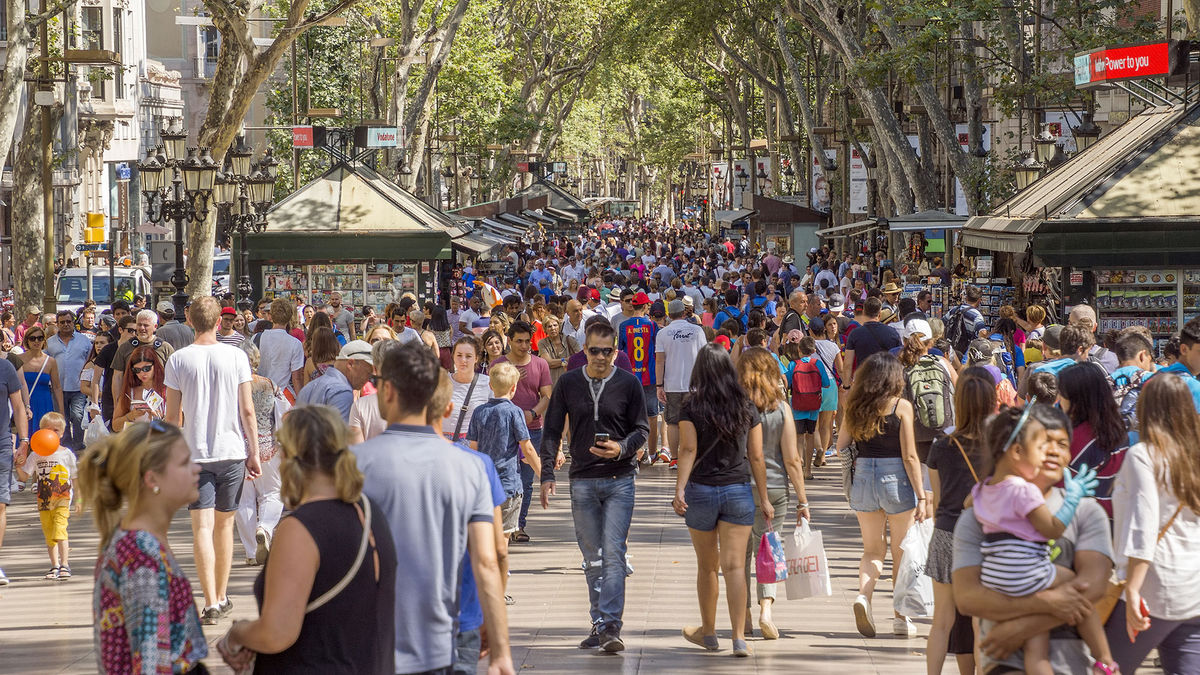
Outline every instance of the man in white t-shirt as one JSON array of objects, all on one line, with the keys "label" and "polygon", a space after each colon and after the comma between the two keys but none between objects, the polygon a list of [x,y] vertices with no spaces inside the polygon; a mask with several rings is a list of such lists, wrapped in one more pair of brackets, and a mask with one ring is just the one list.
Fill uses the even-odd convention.
[{"label": "man in white t-shirt", "polygon": [[221,308],[215,298],[206,296],[194,300],[188,312],[197,337],[192,344],[172,354],[166,364],[164,376],[168,422],[181,426],[193,460],[200,465],[199,498],[189,506],[193,535],[193,547],[198,576],[205,600],[200,622],[212,626],[232,611],[232,603],[226,595],[233,554],[234,519],[244,479],[261,476],[256,418],[251,393],[252,374],[248,358],[241,349],[218,342],[216,334]]},{"label": "man in white t-shirt", "polygon": [[683,398],[689,390],[691,373],[698,354],[707,342],[703,328],[686,320],[686,308],[682,300],[676,299],[668,303],[667,310],[671,323],[659,331],[655,339],[655,350],[656,390],[659,401],[665,405],[664,415],[667,426],[668,445],[672,459],[677,457],[679,437],[679,421]]},{"label": "man in white t-shirt", "polygon": [[261,354],[258,374],[271,380],[279,388],[285,388],[290,384],[296,393],[304,386],[302,377],[305,357],[302,343],[285,329],[294,311],[293,305],[287,299],[277,298],[270,305],[270,318],[272,326],[279,326],[264,331],[254,338]]},{"label": "man in white t-shirt", "polygon": [[[378,392],[367,395],[363,395],[353,402],[348,422],[351,444],[357,444],[379,435],[386,429],[387,425],[381,414],[378,403]],[[400,349],[404,344],[396,340],[387,339],[376,342],[371,349],[371,357],[374,375],[379,377],[386,355],[392,351]]]},{"label": "man in white t-shirt", "polygon": [[471,329],[473,322],[480,318],[480,309],[482,305],[482,298],[478,293],[474,293],[468,301],[468,309],[460,313],[458,317],[458,327],[460,332],[465,335],[473,333]]}]

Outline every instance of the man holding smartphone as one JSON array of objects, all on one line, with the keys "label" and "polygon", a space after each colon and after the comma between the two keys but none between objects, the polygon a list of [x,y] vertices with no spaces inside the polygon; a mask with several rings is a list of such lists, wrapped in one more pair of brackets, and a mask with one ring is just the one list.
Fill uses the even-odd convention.
[{"label": "man holding smartphone", "polygon": [[595,322],[587,328],[584,351],[587,355],[587,366],[563,374],[554,388],[545,417],[545,425],[539,451],[542,459],[541,504],[546,509],[555,490],[555,460],[567,419],[570,427],[570,496],[577,541],[583,556],[590,603],[591,634],[580,643],[580,648],[619,652],[625,648],[620,636],[624,604],[627,538],[634,506],[637,451],[647,439],[648,431],[642,385],[634,375],[614,367],[616,356],[616,333],[609,322]]}]

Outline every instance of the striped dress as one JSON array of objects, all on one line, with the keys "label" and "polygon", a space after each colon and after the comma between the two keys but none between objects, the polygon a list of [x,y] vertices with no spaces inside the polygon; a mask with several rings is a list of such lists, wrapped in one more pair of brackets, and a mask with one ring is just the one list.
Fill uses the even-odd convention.
[{"label": "striped dress", "polygon": [[1050,587],[1055,580],[1056,572],[1046,540],[1030,523],[1028,516],[1034,510],[1045,505],[1044,496],[1035,485],[1017,476],[1010,476],[996,483],[989,477],[972,489],[975,516],[982,526],[985,538],[980,550],[984,558],[981,568],[981,583],[986,587],[1013,597],[1023,597]]}]

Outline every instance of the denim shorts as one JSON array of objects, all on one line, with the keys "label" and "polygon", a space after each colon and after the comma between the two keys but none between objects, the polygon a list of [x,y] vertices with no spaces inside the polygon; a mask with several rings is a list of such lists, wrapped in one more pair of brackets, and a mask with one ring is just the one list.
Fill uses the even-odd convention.
[{"label": "denim shorts", "polygon": [[901,458],[860,458],[856,460],[854,477],[850,492],[850,505],[853,510],[860,512],[874,512],[882,509],[888,515],[898,514],[915,508],[917,499]]},{"label": "denim shorts", "polygon": [[751,483],[742,483],[719,486],[711,486],[690,482],[686,485],[684,496],[687,506],[685,521],[689,528],[701,531],[713,531],[717,526],[718,520],[737,525],[753,526],[756,510]]},{"label": "denim shorts", "polygon": [[654,418],[662,412],[662,406],[657,397],[657,389],[655,385],[643,385],[643,394],[647,418]]}]

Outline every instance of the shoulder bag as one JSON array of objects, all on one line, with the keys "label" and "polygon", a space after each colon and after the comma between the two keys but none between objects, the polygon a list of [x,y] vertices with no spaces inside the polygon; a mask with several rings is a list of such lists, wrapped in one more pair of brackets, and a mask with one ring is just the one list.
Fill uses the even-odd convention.
[{"label": "shoulder bag", "polygon": [[[1125,579],[1115,583],[1110,579],[1104,596],[1094,603],[1095,610],[1099,617],[1102,624],[1107,622],[1117,603],[1123,596],[1126,583]],[[1160,530],[1156,539],[1156,546],[1163,538],[1183,508],[1181,503],[1167,522]]]},{"label": "shoulder bag", "polygon": [[464,421],[466,409],[469,407],[471,398],[479,377],[479,372],[473,376],[462,405],[460,406],[458,418],[452,438],[450,442],[458,442],[462,426]]}]

